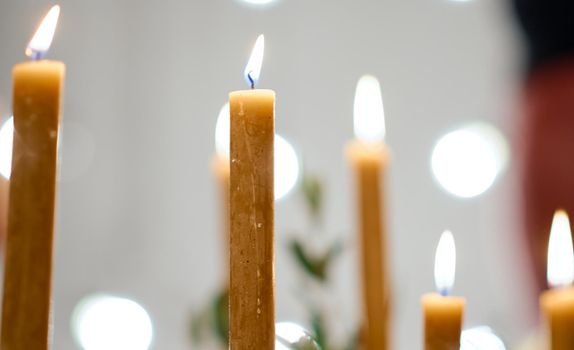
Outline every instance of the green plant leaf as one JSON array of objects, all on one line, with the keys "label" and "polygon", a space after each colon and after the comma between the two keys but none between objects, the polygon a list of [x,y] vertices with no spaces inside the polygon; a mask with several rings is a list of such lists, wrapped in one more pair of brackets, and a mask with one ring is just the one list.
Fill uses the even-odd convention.
[{"label": "green plant leaf", "polygon": [[321,349],[328,350],[327,338],[328,339],[326,327],[322,317],[319,313],[313,312],[311,316],[311,325],[314,338],[317,343]]},{"label": "green plant leaf", "polygon": [[190,330],[192,339],[195,344],[197,344],[203,341],[206,331],[209,327],[210,323],[210,309],[208,308],[203,310],[196,315],[192,315],[190,326]]},{"label": "green plant leaf", "polygon": [[311,276],[323,282],[326,278],[324,266],[320,262],[316,261],[311,257],[307,254],[302,244],[295,239],[290,242],[290,249],[295,259],[303,269],[307,273]]},{"label": "green plant leaf", "polygon": [[229,334],[229,292],[227,288],[225,288],[215,296],[212,306],[213,320],[213,328],[220,342],[227,347]]},{"label": "green plant leaf", "polygon": [[309,210],[314,221],[320,221],[322,212],[323,190],[323,186],[319,178],[315,176],[311,175],[305,175],[303,179],[302,188],[304,193],[307,206]]},{"label": "green plant leaf", "polygon": [[317,257],[312,256],[307,253],[302,243],[295,239],[293,239],[290,244],[290,249],[295,259],[304,270],[306,272],[311,276],[322,282],[327,281],[327,273],[332,262],[343,250],[343,244],[339,241],[334,243],[330,248],[325,255]]}]

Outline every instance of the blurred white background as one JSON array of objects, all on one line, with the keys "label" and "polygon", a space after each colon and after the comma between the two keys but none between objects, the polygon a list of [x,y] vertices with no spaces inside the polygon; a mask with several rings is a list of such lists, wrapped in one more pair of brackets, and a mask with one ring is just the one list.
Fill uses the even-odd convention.
[{"label": "blurred white background", "polygon": [[[529,292],[516,216],[517,201],[512,152],[508,167],[483,195],[467,199],[448,194],[433,177],[430,160],[434,144],[449,131],[479,121],[495,126],[511,142],[515,129],[514,106],[520,79],[520,47],[507,3],[499,0],[322,0],[278,0],[268,5],[250,5],[240,0],[86,1],[63,0],[60,24],[49,57],[67,63],[54,289],[55,321],[55,350],[78,349],[70,328],[74,308],[87,294],[108,293],[135,300],[148,311],[153,327],[152,349],[189,349],[190,313],[205,303],[220,285],[225,267],[216,181],[209,166],[213,152],[216,117],[231,90],[246,88],[242,71],[258,33],[266,33],[266,50],[260,86],[277,90],[277,131],[294,144],[306,171],[322,176],[326,187],[326,229],[334,237],[343,237],[350,247],[337,264],[333,286],[337,293],[332,303],[340,308],[333,317],[344,331],[350,331],[359,319],[353,178],[343,154],[345,143],[353,137],[352,113],[355,83],[365,72],[379,77],[385,106],[388,144],[392,151],[392,164],[387,188],[394,295],[394,349],[418,349],[421,343],[420,295],[434,289],[432,265],[437,241],[444,228],[452,230],[457,241],[458,265],[454,294],[467,296],[466,326],[489,325],[509,343],[517,342],[533,325],[529,306],[537,301]],[[38,23],[53,2],[41,0],[0,0],[0,112],[3,119],[10,115],[11,66],[24,58],[24,49]],[[293,321],[307,326],[305,308],[298,299],[295,268],[286,248],[288,234],[308,228],[301,195],[295,192],[277,204],[277,321]]]}]

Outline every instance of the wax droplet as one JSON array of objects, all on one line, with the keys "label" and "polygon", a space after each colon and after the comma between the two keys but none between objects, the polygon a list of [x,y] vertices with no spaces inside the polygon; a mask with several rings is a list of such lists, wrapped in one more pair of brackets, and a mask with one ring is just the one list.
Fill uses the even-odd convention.
[{"label": "wax droplet", "polygon": [[260,228],[262,228],[263,224],[261,223],[257,223],[257,227]]},{"label": "wax droplet", "polygon": [[261,314],[261,309],[259,308],[257,308],[257,314]]},{"label": "wax droplet", "polygon": [[260,305],[261,303],[261,302],[260,298],[257,298],[257,305]]}]

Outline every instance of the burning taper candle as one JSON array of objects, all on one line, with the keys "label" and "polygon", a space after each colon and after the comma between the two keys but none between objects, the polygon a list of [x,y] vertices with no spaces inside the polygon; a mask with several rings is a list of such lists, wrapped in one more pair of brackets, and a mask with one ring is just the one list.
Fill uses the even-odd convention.
[{"label": "burning taper candle", "polygon": [[385,220],[385,193],[384,180],[389,161],[388,150],[384,142],[385,127],[383,103],[379,83],[375,77],[369,76],[362,76],[357,85],[354,106],[354,127],[356,139],[349,143],[346,150],[348,158],[357,177],[358,218],[359,225],[358,232],[361,250],[360,263],[362,282],[362,309],[363,313],[362,342],[367,350],[386,350],[389,345],[390,323],[390,285],[389,270],[387,266],[387,226]]},{"label": "burning taper candle", "polygon": [[254,89],[259,77],[263,56],[264,40],[262,34],[257,40],[250,59],[245,70],[245,77],[252,90],[235,91],[229,95],[230,111],[230,141],[231,145],[230,186],[230,350],[273,349],[275,335],[274,282],[274,119],[275,93],[270,90]]},{"label": "burning taper candle", "polygon": [[438,293],[427,294],[422,297],[422,303],[424,315],[424,350],[459,350],[465,302],[465,298],[449,296],[454,283],[456,267],[456,250],[453,236],[450,231],[445,231],[442,235],[436,250],[434,275],[436,287]]},{"label": "burning taper candle", "polygon": [[13,94],[14,134],[9,206],[8,229],[5,264],[1,343],[2,350],[45,350],[49,348],[49,337],[53,243],[55,210],[57,155],[61,97],[65,68],[62,62],[43,60],[51,44],[60,12],[59,6],[54,6],[48,13],[25,51],[32,61],[18,64],[13,68]]},{"label": "burning taper candle", "polygon": [[549,285],[551,289],[543,293],[540,299],[540,303],[543,313],[546,318],[549,337],[549,350],[570,350],[574,349],[574,287],[572,284],[574,281],[574,258],[572,236],[570,225],[567,213],[562,210],[555,212],[551,228],[548,250],[548,255],[547,276]]}]

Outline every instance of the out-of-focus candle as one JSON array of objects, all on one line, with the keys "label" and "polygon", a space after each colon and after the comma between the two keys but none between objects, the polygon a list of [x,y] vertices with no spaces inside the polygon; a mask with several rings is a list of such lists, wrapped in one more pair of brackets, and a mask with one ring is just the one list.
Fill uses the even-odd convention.
[{"label": "out-of-focus candle", "polygon": [[422,298],[422,304],[424,315],[424,350],[459,350],[465,302],[465,298],[449,296],[450,292],[454,283],[456,264],[456,250],[453,236],[450,231],[445,231],[442,235],[437,248],[435,259],[435,282],[438,293],[425,294]]},{"label": "out-of-focus candle", "polygon": [[229,286],[229,269],[228,265],[229,249],[229,219],[229,192],[230,170],[229,149],[230,127],[229,123],[230,117],[230,112],[229,105],[227,102],[221,109],[216,123],[215,140],[215,146],[216,152],[211,161],[211,167],[217,181],[220,199],[221,219],[220,223],[224,245],[224,255],[227,261],[225,265],[225,285]]},{"label": "out-of-focus candle", "polygon": [[574,288],[572,284],[574,281],[574,257],[571,230],[568,216],[565,211],[560,210],[555,213],[552,224],[550,235],[548,251],[547,279],[551,289],[543,293],[540,299],[541,308],[546,318],[549,335],[550,350],[570,350],[574,349]]},{"label": "out-of-focus candle", "polygon": [[363,316],[362,342],[367,350],[386,350],[389,345],[389,333],[390,324],[389,319],[390,291],[386,252],[387,248],[387,241],[384,205],[384,179],[388,165],[388,150],[383,141],[385,132],[384,112],[380,87],[377,79],[371,76],[364,76],[359,80],[356,91],[354,107],[354,127],[356,138],[347,145],[346,153],[357,178],[358,209],[359,225],[358,231],[361,250],[360,259],[363,298],[362,302]]},{"label": "out-of-focus candle", "polygon": [[13,91],[14,137],[9,205],[8,230],[6,250],[2,317],[1,348],[13,350],[40,350],[49,348],[49,335],[55,206],[58,133],[59,129],[61,96],[65,67],[61,62],[41,60],[50,46],[59,15],[59,6],[54,6],[47,15],[29,44],[25,53],[34,60],[18,64],[13,68]]},{"label": "out-of-focus candle", "polygon": [[229,98],[230,106],[231,156],[230,193],[230,350],[238,350],[273,349],[275,336],[274,282],[274,119],[275,93],[270,90],[262,90],[254,89],[259,76],[263,55],[264,38],[260,36],[257,40],[251,57],[245,71],[246,78],[252,89],[232,92]]},{"label": "out-of-focus candle", "polygon": [[5,120],[0,130],[0,248],[3,252],[5,249],[5,245],[7,226],[8,213],[9,183],[11,165],[13,138],[13,118],[11,117]]}]

